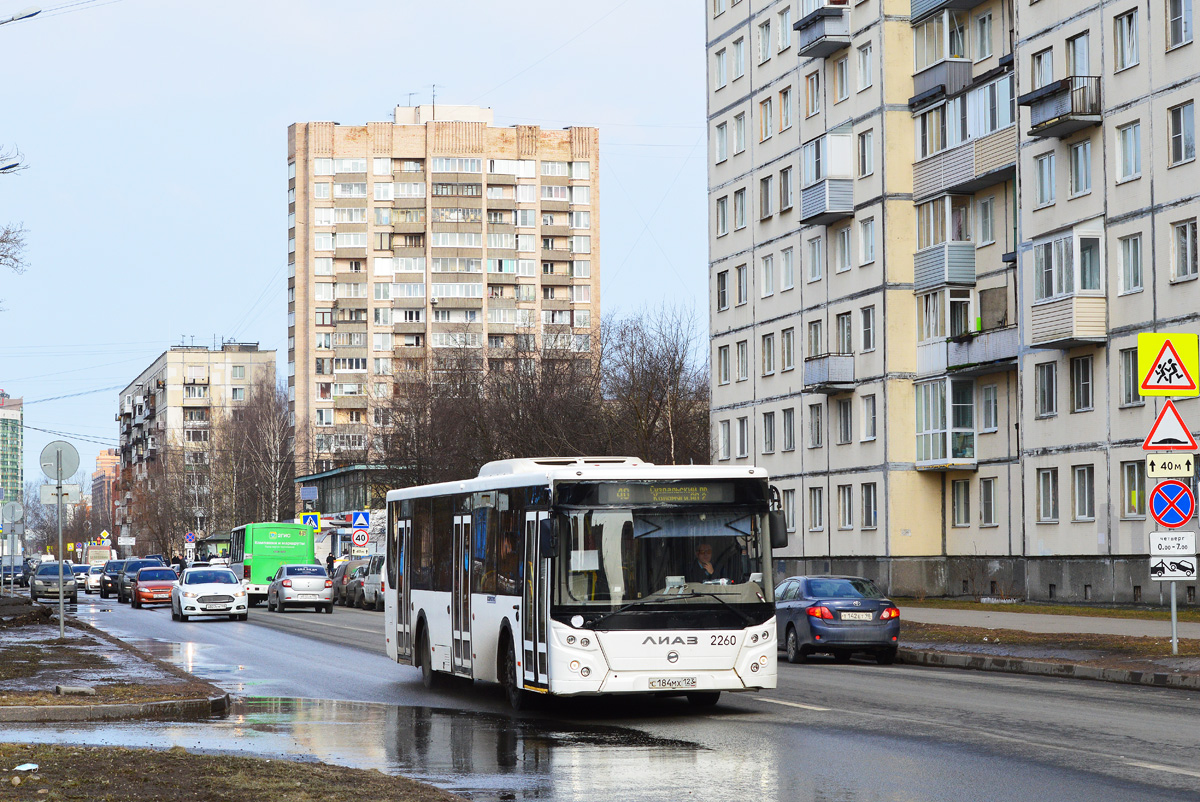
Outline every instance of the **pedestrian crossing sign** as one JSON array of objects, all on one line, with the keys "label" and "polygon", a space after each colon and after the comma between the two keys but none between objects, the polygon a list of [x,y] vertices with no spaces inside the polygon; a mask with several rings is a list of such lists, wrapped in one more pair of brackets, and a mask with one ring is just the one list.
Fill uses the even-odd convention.
[{"label": "pedestrian crossing sign", "polygon": [[1196,333],[1138,333],[1139,395],[1144,396],[1162,396],[1191,397],[1200,396],[1200,384],[1196,381],[1200,373],[1200,344]]},{"label": "pedestrian crossing sign", "polygon": [[302,513],[301,518],[301,524],[313,528],[315,533],[320,531],[320,514],[315,512],[311,513]]}]

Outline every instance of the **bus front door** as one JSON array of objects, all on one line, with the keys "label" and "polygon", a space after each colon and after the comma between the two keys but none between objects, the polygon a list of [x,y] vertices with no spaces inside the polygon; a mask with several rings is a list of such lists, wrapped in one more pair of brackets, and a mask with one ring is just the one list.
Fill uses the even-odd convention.
[{"label": "bus front door", "polygon": [[527,512],[525,524],[525,564],[523,588],[523,616],[522,623],[524,646],[523,670],[525,684],[544,688],[548,686],[546,641],[548,625],[549,575],[539,550],[539,522],[549,517],[547,512]]},{"label": "bus front door", "polygon": [[396,616],[395,621],[398,657],[403,660],[412,661],[411,627],[412,612],[409,600],[409,588],[410,578],[407,573],[407,554],[410,546],[411,520],[405,519],[396,522],[397,530],[395,544],[397,551],[397,580],[395,589],[396,597]]},{"label": "bus front door", "polygon": [[454,521],[454,555],[452,604],[453,654],[453,672],[470,675],[472,668],[470,609],[471,515],[456,515]]}]

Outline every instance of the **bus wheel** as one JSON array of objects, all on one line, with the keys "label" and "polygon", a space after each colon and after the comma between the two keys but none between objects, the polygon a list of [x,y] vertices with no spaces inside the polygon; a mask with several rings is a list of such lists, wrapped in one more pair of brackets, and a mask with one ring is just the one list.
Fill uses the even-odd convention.
[{"label": "bus wheel", "polygon": [[518,673],[513,646],[510,642],[506,644],[502,664],[502,674],[504,687],[509,704],[514,711],[519,711],[525,706],[526,694],[519,684]]},{"label": "bus wheel", "polygon": [[716,705],[720,697],[720,691],[713,692],[694,692],[685,694],[688,700],[693,706],[706,707]]},{"label": "bus wheel", "polygon": [[422,675],[422,683],[426,689],[435,689],[439,684],[439,679],[432,665],[432,657],[428,639],[427,631],[422,631],[418,641],[417,652],[419,656]]}]

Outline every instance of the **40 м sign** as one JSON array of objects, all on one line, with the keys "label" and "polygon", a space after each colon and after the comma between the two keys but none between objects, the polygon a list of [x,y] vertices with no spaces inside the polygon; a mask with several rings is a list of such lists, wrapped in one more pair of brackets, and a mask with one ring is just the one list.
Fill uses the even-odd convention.
[{"label": "40 \u043c sign", "polygon": [[1158,484],[1150,494],[1149,503],[1151,515],[1159,525],[1172,529],[1184,526],[1191,518],[1195,510],[1195,500],[1191,489],[1183,482],[1176,480],[1166,480]]}]

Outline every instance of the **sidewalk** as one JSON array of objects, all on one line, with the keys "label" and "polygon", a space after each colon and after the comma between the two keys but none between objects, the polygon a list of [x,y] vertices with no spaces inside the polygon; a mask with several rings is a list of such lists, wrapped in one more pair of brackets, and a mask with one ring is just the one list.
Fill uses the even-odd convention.
[{"label": "sidewalk", "polygon": [[[1028,674],[1182,688],[1200,690],[1200,657],[1191,643],[1191,654],[1169,655],[1170,621],[1008,612],[998,609],[957,609],[902,607],[900,661],[911,664]],[[1146,639],[1167,650],[1167,654],[1133,655],[1119,648],[1131,642],[1126,639]],[[1200,641],[1200,623],[1179,623],[1177,629],[1183,652],[1184,640]],[[921,628],[914,627],[905,635],[905,622],[938,627],[941,638],[935,641],[922,640]],[[1040,644],[1012,643],[1012,635],[1061,635],[1063,643],[1056,643],[1054,638],[1035,638]],[[943,636],[947,627],[952,633],[949,641]],[[952,629],[962,628],[961,641]],[[1011,636],[1003,637],[999,631],[1007,630]]]}]

